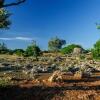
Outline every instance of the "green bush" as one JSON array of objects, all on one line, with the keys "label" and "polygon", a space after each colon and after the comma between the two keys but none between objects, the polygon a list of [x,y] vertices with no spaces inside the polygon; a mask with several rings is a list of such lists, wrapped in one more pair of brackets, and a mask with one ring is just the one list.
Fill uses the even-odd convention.
[{"label": "green bush", "polygon": [[13,49],[13,54],[15,54],[19,56],[23,56],[25,51],[22,49],[15,49],[14,51]]},{"label": "green bush", "polygon": [[92,51],[93,58],[98,59],[100,59],[100,40],[99,40],[94,44],[94,48],[90,51]]},{"label": "green bush", "polygon": [[69,54],[73,52],[73,49],[77,47],[82,48],[80,45],[72,44],[70,45],[68,45],[68,46],[61,49],[61,53],[64,54]]},{"label": "green bush", "polygon": [[25,57],[32,56],[36,58],[38,60],[37,56],[38,57],[41,53],[41,50],[40,49],[33,40],[33,43],[27,47],[27,48],[24,54]]}]

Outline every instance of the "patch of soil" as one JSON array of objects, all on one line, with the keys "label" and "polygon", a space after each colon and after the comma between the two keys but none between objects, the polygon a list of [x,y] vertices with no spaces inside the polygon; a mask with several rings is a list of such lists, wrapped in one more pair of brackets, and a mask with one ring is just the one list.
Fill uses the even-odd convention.
[{"label": "patch of soil", "polygon": [[31,100],[100,100],[100,78],[97,76],[94,77],[94,76],[90,78],[78,79],[73,78],[73,76],[68,75],[64,76],[64,81],[62,82],[57,82],[59,83],[53,82],[51,83],[47,81],[50,75],[49,73],[47,77],[46,74],[42,74],[44,75],[40,75],[38,79],[34,80],[21,80],[17,86],[14,85],[14,86],[0,87],[0,100]]}]

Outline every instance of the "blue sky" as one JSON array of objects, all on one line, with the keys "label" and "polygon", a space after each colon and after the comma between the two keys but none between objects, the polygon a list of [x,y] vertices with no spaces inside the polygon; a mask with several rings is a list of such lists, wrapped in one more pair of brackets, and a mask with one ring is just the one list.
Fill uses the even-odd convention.
[{"label": "blue sky", "polygon": [[[7,43],[7,46],[10,48],[25,48],[30,44],[32,39],[36,40],[38,45],[43,49],[47,49],[48,45],[47,45],[50,38],[57,36],[62,39],[65,39],[67,43],[67,44],[74,43],[82,45],[85,48],[91,48],[96,41],[100,38],[100,30],[97,30],[96,27],[95,23],[98,22],[100,22],[100,0],[28,0],[25,3],[15,7],[9,7],[8,9],[12,14],[12,16],[10,18],[12,22],[12,25],[11,25],[9,30],[0,30],[0,41],[3,42]],[[15,0],[6,0],[7,2],[11,2]]]}]

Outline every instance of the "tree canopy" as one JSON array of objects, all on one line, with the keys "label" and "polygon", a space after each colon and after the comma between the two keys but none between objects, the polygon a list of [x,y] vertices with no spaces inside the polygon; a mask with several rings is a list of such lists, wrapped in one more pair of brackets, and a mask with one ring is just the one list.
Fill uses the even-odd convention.
[{"label": "tree canopy", "polygon": [[6,10],[2,8],[1,10],[0,8],[0,28],[3,29],[8,29],[10,27],[8,26],[12,24],[11,23],[9,19],[9,18],[11,14]]},{"label": "tree canopy", "polygon": [[0,0],[0,8],[8,7],[13,6],[15,6],[25,2],[27,0],[16,0],[15,2],[7,3],[6,4],[6,0]]},{"label": "tree canopy", "polygon": [[8,29],[11,24],[11,20],[10,22],[9,18],[11,14],[10,12],[9,14],[9,11],[5,9],[5,7],[14,6],[18,5],[25,2],[27,0],[18,0],[14,2],[8,3],[6,3],[6,0],[0,0],[0,29]]},{"label": "tree canopy", "polygon": [[96,23],[96,28],[99,29],[100,29],[100,23]]},{"label": "tree canopy", "polygon": [[56,38],[52,38],[48,43],[48,49],[51,51],[59,51],[62,47],[62,46],[66,44],[66,41],[58,38],[59,37],[54,37]]}]

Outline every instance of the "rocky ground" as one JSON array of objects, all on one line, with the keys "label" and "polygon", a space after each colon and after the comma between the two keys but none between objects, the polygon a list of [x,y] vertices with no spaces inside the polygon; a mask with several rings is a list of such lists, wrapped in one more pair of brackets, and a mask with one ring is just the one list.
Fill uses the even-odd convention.
[{"label": "rocky ground", "polygon": [[85,55],[85,57],[84,59],[78,56],[74,56],[66,55],[62,56],[60,55],[54,56],[56,55],[49,55],[43,56],[38,58],[38,61],[36,61],[36,59],[32,57],[28,58],[13,56],[12,57],[8,55],[1,55],[0,58],[0,100],[12,100],[13,97],[13,100],[55,100],[100,100],[100,61],[94,60],[90,58],[92,57],[86,57],[89,55]]},{"label": "rocky ground", "polygon": [[[16,85],[10,85],[5,87],[1,87],[0,90],[0,100],[12,100],[12,97],[15,100],[46,100],[100,100],[100,80],[97,76],[89,78],[77,79],[69,74],[68,74],[62,77],[64,77],[64,81],[60,82],[50,82],[49,83],[48,78],[53,75],[49,74],[49,75],[43,74],[45,75],[41,75],[38,79],[34,80],[15,80],[19,83]],[[98,77],[100,74],[99,72]],[[97,74],[96,72],[95,74]]]}]

